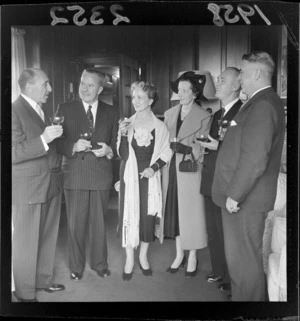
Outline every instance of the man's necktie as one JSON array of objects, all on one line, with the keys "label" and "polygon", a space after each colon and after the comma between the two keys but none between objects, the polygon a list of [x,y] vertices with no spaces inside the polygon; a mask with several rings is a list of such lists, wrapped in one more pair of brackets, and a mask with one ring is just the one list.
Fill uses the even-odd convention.
[{"label": "man's necktie", "polygon": [[221,108],[222,110],[220,118],[222,120],[224,116],[225,112],[225,108],[223,107]]},{"label": "man's necktie", "polygon": [[41,107],[37,104],[36,107],[36,109],[39,115],[43,121],[44,122],[45,122],[45,118],[44,113]]},{"label": "man's necktie", "polygon": [[92,106],[90,104],[88,107],[87,114],[88,122],[89,120],[90,129],[93,130],[94,126],[93,114],[92,114],[91,110]]}]

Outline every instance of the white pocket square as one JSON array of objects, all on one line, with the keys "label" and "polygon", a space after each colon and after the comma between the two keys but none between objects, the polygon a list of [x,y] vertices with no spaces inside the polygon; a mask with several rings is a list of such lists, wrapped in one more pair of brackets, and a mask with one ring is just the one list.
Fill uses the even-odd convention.
[{"label": "white pocket square", "polygon": [[236,126],[237,124],[233,119],[230,123],[230,126]]}]

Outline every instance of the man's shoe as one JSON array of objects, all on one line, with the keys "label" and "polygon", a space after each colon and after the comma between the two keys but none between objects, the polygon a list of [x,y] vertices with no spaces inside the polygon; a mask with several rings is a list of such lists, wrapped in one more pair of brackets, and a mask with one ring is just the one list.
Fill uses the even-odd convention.
[{"label": "man's shoe", "polygon": [[[38,302],[38,300],[36,298],[32,299],[24,299],[17,296],[16,292],[12,292],[13,296],[12,294],[12,302]],[[16,300],[13,299],[15,298]]]},{"label": "man's shoe", "polygon": [[206,277],[207,282],[211,283],[215,283],[222,282],[223,280],[221,276],[209,275]]},{"label": "man's shoe", "polygon": [[231,289],[231,285],[228,283],[222,283],[218,285],[218,289],[224,292],[226,291],[230,291]]},{"label": "man's shoe", "polygon": [[98,275],[99,276],[103,278],[107,277],[107,276],[111,275],[111,273],[109,269],[108,268],[101,271],[96,271]]},{"label": "man's shoe", "polygon": [[71,280],[77,281],[81,279],[82,278],[82,274],[74,272],[71,272],[70,275]]},{"label": "man's shoe", "polygon": [[60,291],[65,290],[65,286],[60,284],[53,284],[48,287],[42,288],[37,288],[38,291],[44,291],[50,293],[56,292]]}]

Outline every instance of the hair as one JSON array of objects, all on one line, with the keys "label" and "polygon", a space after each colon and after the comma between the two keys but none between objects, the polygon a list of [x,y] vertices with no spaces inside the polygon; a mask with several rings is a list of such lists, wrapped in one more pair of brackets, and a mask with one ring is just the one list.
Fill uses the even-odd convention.
[{"label": "hair", "polygon": [[247,54],[244,54],[241,59],[249,62],[252,63],[258,63],[264,66],[266,72],[270,73],[270,77],[272,77],[275,68],[275,64],[272,58],[267,52],[259,51],[254,51]]},{"label": "hair", "polygon": [[37,75],[37,70],[40,70],[36,68],[28,68],[24,70],[23,71],[19,77],[18,82],[21,92],[24,92],[28,83],[34,84],[35,82],[35,78]]},{"label": "hair", "polygon": [[83,72],[85,71],[85,72],[93,74],[97,76],[98,77],[100,86],[103,87],[105,83],[105,77],[98,69],[91,67],[89,68],[85,68]]},{"label": "hair", "polygon": [[158,99],[158,91],[156,87],[154,85],[147,82],[141,81],[136,81],[131,84],[130,93],[132,97],[132,95],[134,90],[138,87],[142,89],[143,91],[147,93],[149,99],[152,99],[153,101],[151,105],[151,109],[154,106]]}]

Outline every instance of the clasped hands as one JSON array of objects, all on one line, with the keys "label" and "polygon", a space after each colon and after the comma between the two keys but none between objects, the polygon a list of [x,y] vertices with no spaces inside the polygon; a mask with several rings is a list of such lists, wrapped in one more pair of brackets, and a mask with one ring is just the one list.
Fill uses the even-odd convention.
[{"label": "clasped hands", "polygon": [[188,146],[178,142],[171,142],[170,145],[170,147],[174,152],[184,154],[191,154],[192,150],[192,147]]},{"label": "clasped hands", "polygon": [[80,152],[85,151],[89,148],[90,150],[89,151],[93,152],[96,157],[103,157],[107,155],[111,152],[111,148],[105,143],[101,142],[97,142],[97,145],[99,145],[99,148],[97,149],[91,149],[90,148],[92,148],[92,146],[91,142],[84,139],[79,139],[75,144],[74,142],[73,151],[74,152]]}]

